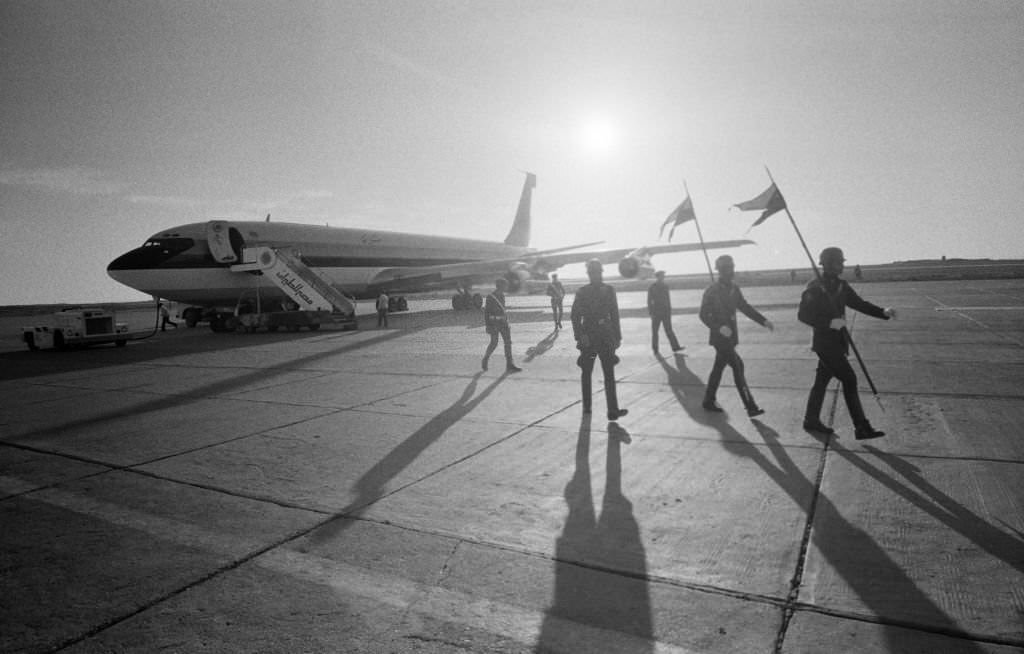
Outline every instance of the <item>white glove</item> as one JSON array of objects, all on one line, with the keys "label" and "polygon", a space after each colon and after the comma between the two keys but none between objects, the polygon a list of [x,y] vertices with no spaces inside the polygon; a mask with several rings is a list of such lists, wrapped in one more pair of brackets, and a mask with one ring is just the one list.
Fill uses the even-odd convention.
[{"label": "white glove", "polygon": [[770,331],[774,332],[774,324],[768,319],[766,319],[764,323],[764,327]]},{"label": "white glove", "polygon": [[730,327],[723,325],[718,330],[721,335],[726,338],[731,338],[733,332]]},{"label": "white glove", "polygon": [[890,319],[897,319],[897,313],[896,309],[892,308],[885,308],[884,311],[885,316]]},{"label": "white glove", "polygon": [[835,318],[831,320],[829,327],[834,330],[841,330],[846,327],[846,323],[845,319],[841,318]]}]

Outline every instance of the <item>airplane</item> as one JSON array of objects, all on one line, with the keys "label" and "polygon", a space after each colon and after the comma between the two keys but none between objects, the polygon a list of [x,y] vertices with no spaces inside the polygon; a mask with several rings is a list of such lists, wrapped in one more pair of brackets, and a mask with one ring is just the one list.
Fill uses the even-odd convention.
[{"label": "airplane", "polygon": [[[481,307],[482,296],[470,293],[474,284],[493,283],[498,276],[508,279],[510,292],[522,290],[527,279],[541,279],[562,266],[595,258],[608,265],[616,263],[623,278],[649,278],[655,271],[650,258],[655,254],[701,250],[700,243],[664,244],[644,247],[586,250],[600,241],[546,250],[530,249],[531,204],[537,176],[527,172],[512,227],[503,242],[396,232],[374,229],[343,228],[284,222],[217,220],[172,226],[149,237],[144,244],[117,257],[106,267],[110,278],[149,295],[189,305],[181,314],[188,326],[207,319],[215,331],[230,329],[241,299],[255,290],[266,303],[285,303],[292,297],[303,299],[312,288],[319,288],[335,306],[350,300],[349,310],[354,317],[356,299],[372,299],[386,291],[402,310],[408,306],[402,294],[448,288],[457,290],[451,302],[456,311]],[[746,239],[703,243],[706,249],[731,248],[754,243]]]}]

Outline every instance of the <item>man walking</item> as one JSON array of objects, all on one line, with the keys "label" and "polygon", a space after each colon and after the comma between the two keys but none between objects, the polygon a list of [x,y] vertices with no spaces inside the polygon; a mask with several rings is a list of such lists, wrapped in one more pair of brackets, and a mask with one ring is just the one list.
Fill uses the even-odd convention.
[{"label": "man walking", "polygon": [[506,364],[506,373],[516,373],[522,370],[513,363],[511,348],[510,329],[505,308],[505,297],[504,293],[508,285],[507,279],[497,278],[495,285],[495,290],[486,298],[484,307],[485,329],[490,336],[490,340],[482,360],[482,370],[487,371],[489,358],[497,346],[499,334],[503,341]]},{"label": "man walking", "polygon": [[562,325],[561,321],[563,314],[563,302],[565,294],[564,288],[562,284],[558,279],[557,274],[552,274],[551,280],[546,289],[546,293],[551,299],[551,304],[555,326],[555,329],[561,329]]},{"label": "man walking", "polygon": [[652,349],[656,355],[659,351],[658,343],[660,326],[663,326],[671,347],[674,352],[684,349],[679,344],[671,325],[671,303],[669,290],[664,281],[665,272],[660,270],[655,273],[656,281],[650,285],[647,295],[647,306],[651,321]]},{"label": "man walking", "polygon": [[828,384],[834,376],[840,380],[846,405],[855,426],[855,438],[861,440],[882,437],[884,432],[874,429],[866,418],[858,393],[856,375],[847,358],[849,345],[844,312],[847,306],[866,315],[887,320],[896,316],[892,308],[882,308],[863,299],[839,276],[843,273],[845,258],[842,250],[837,247],[827,247],[821,253],[819,259],[822,269],[822,277],[809,283],[802,295],[797,319],[813,328],[812,349],[819,358],[814,383],[809,393],[803,425],[804,429],[829,434],[835,431],[821,422],[820,414]]},{"label": "man walking", "polygon": [[774,325],[746,301],[738,285],[734,283],[735,266],[731,256],[723,255],[716,259],[715,266],[719,273],[718,280],[706,289],[703,296],[700,311],[700,319],[709,329],[709,344],[715,348],[716,356],[707,384],[703,405],[704,410],[715,412],[723,411],[715,400],[724,369],[728,365],[732,370],[735,384],[748,415],[754,417],[765,413],[754,400],[745,379],[744,364],[736,349],[739,342],[736,315],[737,309],[753,321],[773,331]]},{"label": "man walking", "polygon": [[604,379],[607,414],[609,420],[614,421],[628,413],[627,409],[620,409],[618,404],[614,368],[619,360],[615,353],[621,343],[621,332],[615,289],[603,282],[603,267],[599,259],[590,259],[585,266],[590,282],[576,292],[571,311],[571,318],[574,336],[580,353],[577,363],[581,369],[582,396],[583,412],[591,413],[592,375],[595,359],[600,358]]},{"label": "man walking", "polygon": [[390,301],[389,296],[382,290],[376,300],[376,309],[378,316],[378,320],[377,324],[378,328],[382,327],[387,328],[388,324],[389,305]]}]

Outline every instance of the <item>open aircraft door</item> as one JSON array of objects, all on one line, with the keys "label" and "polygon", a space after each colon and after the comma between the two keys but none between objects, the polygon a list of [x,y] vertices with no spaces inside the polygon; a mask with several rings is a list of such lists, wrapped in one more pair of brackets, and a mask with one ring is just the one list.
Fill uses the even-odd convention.
[{"label": "open aircraft door", "polygon": [[228,264],[238,263],[241,259],[241,253],[244,246],[244,239],[238,230],[225,221],[209,221],[206,227],[206,235],[211,254],[218,263]]}]

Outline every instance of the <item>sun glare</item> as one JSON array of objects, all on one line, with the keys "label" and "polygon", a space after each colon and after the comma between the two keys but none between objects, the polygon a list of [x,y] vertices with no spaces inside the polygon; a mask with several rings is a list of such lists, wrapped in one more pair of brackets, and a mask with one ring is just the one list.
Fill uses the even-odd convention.
[{"label": "sun glare", "polygon": [[587,153],[595,155],[604,155],[614,148],[618,140],[617,130],[611,121],[603,117],[591,117],[584,121],[580,130],[580,138],[582,146]]}]

